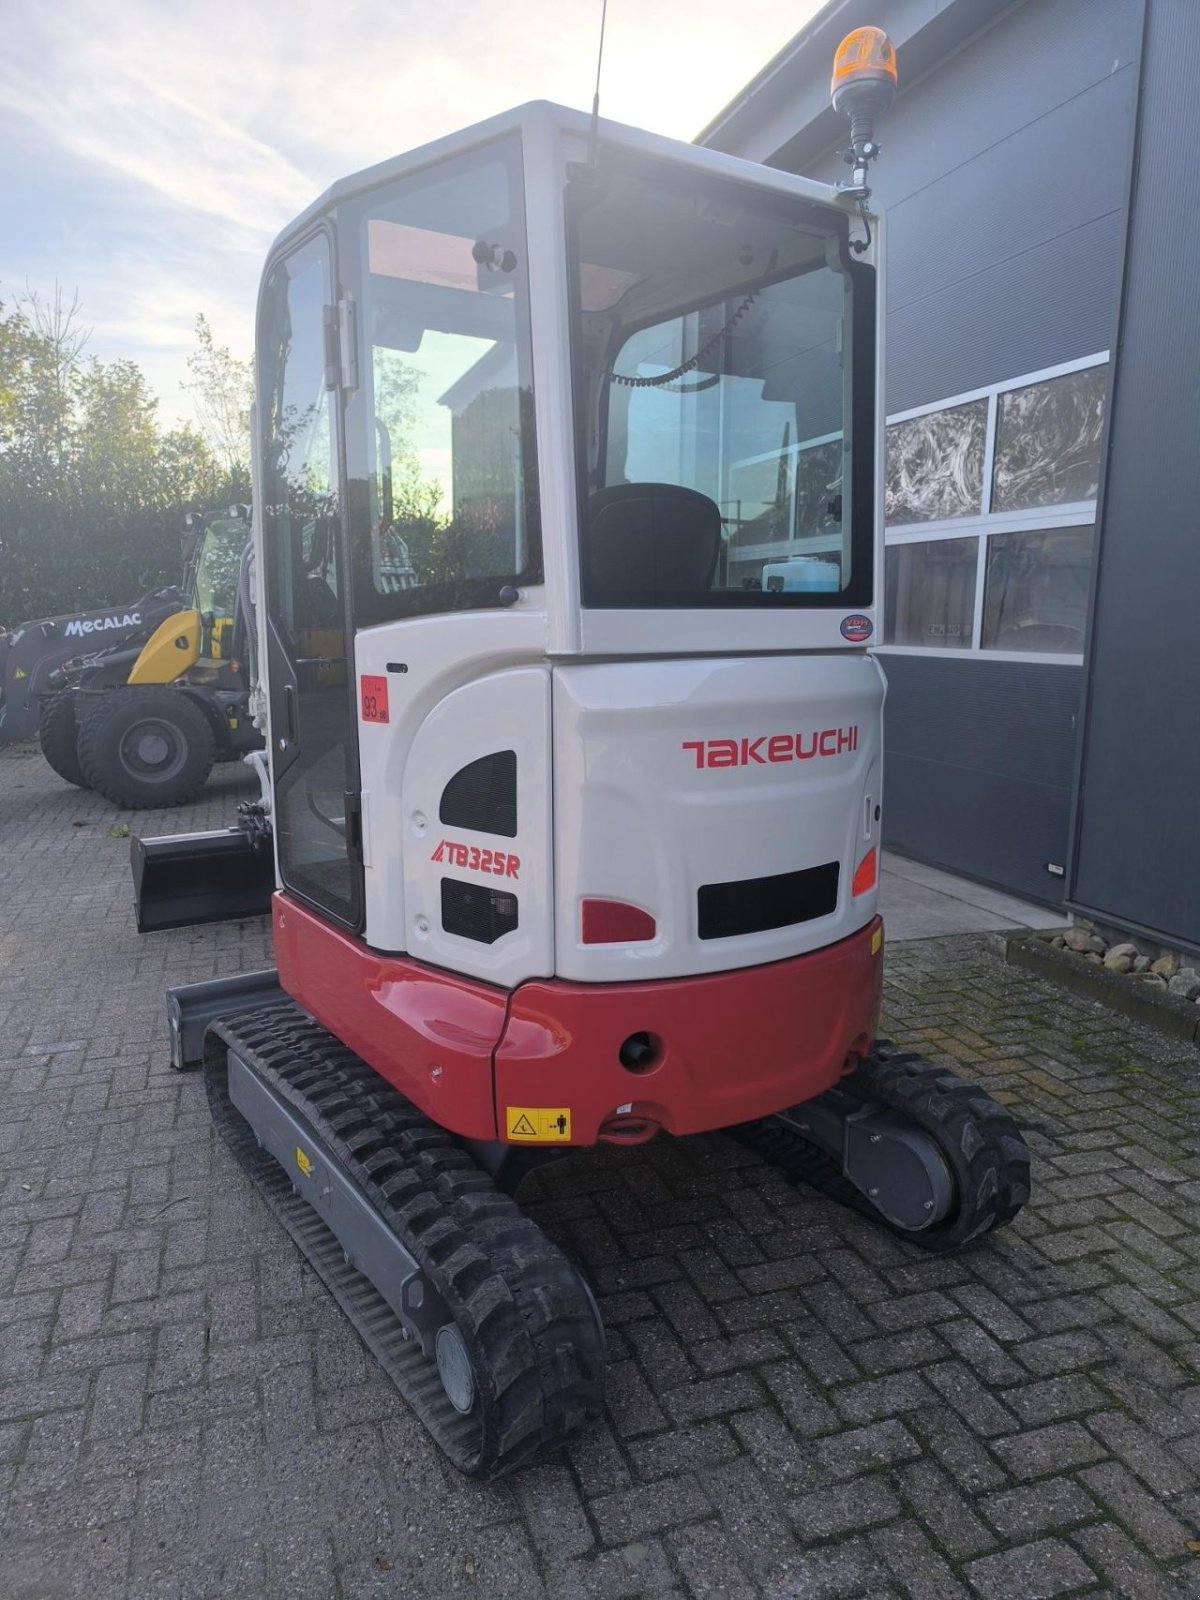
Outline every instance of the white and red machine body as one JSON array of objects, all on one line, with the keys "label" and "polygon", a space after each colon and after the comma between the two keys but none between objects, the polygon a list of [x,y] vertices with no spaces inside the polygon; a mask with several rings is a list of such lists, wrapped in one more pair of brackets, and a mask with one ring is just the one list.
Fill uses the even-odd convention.
[{"label": "white and red machine body", "polygon": [[265,271],[259,317],[255,518],[278,888],[272,913],[280,984],[302,1006],[444,1128],[473,1141],[547,1147],[690,1133],[759,1118],[822,1093],[871,1049],[877,1023],[883,946],[877,907],[884,683],[871,644],[881,564],[880,222],[863,250],[858,210],[834,188],[663,139],[538,103],[339,183],[279,238]]}]

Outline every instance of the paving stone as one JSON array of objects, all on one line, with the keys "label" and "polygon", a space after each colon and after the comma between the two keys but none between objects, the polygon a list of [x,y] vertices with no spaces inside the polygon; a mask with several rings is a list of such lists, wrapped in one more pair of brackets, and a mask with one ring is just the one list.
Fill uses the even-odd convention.
[{"label": "paving stone", "polygon": [[944,1558],[935,1551],[926,1535],[915,1523],[909,1522],[875,1530],[869,1537],[871,1547],[882,1565],[901,1583],[912,1600],[955,1600],[968,1594],[965,1585],[956,1578]]},{"label": "paving stone", "polygon": [[1074,1535],[1074,1541],[1101,1576],[1110,1583],[1118,1594],[1142,1600],[1177,1600],[1181,1590],[1175,1578],[1146,1556],[1118,1526],[1110,1523],[1095,1527],[1082,1529]]},{"label": "paving stone", "polygon": [[571,1475],[565,1467],[549,1465],[533,1466],[522,1474],[514,1487],[528,1527],[537,1546],[559,1559],[580,1555],[594,1547],[595,1539]]},{"label": "paving stone", "polygon": [[904,1494],[937,1542],[954,1560],[959,1561],[995,1546],[996,1539],[943,1471],[933,1461],[919,1460],[899,1469],[896,1478]]},{"label": "paving stone", "polygon": [[1103,1459],[1107,1453],[1106,1448],[1079,1423],[1067,1422],[1054,1424],[1025,1432],[1014,1438],[997,1440],[992,1447],[1017,1478],[1032,1478],[1049,1474]]},{"label": "paving stone", "polygon": [[1187,1466],[1146,1429],[1128,1417],[1115,1412],[1103,1412],[1089,1419],[1089,1427],[1105,1444],[1111,1453],[1120,1458],[1157,1493],[1169,1495],[1193,1487],[1200,1479],[1197,1472]]},{"label": "paving stone", "polygon": [[1186,1527],[1164,1507],[1160,1499],[1146,1491],[1134,1476],[1119,1462],[1107,1462],[1079,1473],[1081,1480],[1151,1554],[1161,1558],[1178,1557],[1185,1548],[1187,1540],[1195,1537],[1195,1529]]},{"label": "paving stone", "polygon": [[882,1476],[871,1476],[842,1482],[798,1498],[789,1504],[788,1515],[803,1540],[810,1541],[870,1527],[876,1523],[890,1521],[901,1513],[901,1505],[896,1495]]},{"label": "paving stone", "polygon": [[744,1456],[736,1460],[699,1473],[700,1481],[720,1514],[721,1521],[740,1555],[742,1568],[762,1580],[795,1546],[795,1540],[781,1508],[777,1507],[767,1480],[756,1464]]},{"label": "paving stone", "polygon": [[632,1440],[627,1445],[629,1460],[640,1477],[649,1480],[715,1465],[728,1461],[739,1454],[739,1446],[728,1424],[721,1420],[712,1420],[646,1439]]},{"label": "paving stone", "polygon": [[922,1453],[919,1443],[899,1420],[893,1419],[848,1431],[833,1437],[819,1440],[815,1447],[818,1462],[833,1478],[851,1477],[859,1472],[915,1458]]},{"label": "paving stone", "polygon": [[1075,1550],[1060,1539],[1045,1539],[973,1561],[966,1569],[966,1575],[983,1600],[1014,1600],[1017,1595],[1024,1600],[1050,1600],[1094,1581],[1096,1576]]},{"label": "paving stone", "polygon": [[710,1498],[693,1475],[645,1485],[593,1500],[590,1509],[603,1541],[612,1544],[624,1543],[711,1514],[713,1508]]},{"label": "paving stone", "polygon": [[806,1600],[840,1600],[844,1597],[860,1595],[866,1590],[886,1580],[885,1571],[868,1544],[858,1535],[844,1542],[820,1547],[787,1559],[761,1592],[767,1600],[793,1600],[801,1595]]},{"label": "paving stone", "polygon": [[703,1522],[667,1535],[667,1541],[687,1582],[689,1593],[699,1600],[755,1600],[763,1591],[743,1570],[737,1550],[726,1531],[717,1523]]},{"label": "paving stone", "polygon": [[1006,1405],[1025,1424],[1034,1425],[1093,1412],[1106,1403],[1104,1393],[1088,1378],[1080,1373],[1045,1380],[1002,1391],[1001,1397]]},{"label": "paving stone", "polygon": [[1097,1503],[1070,1477],[1058,1477],[1039,1481],[1034,1485],[987,1495],[977,1502],[980,1512],[1005,1538],[1017,1539],[1054,1529],[1066,1528],[1097,1516]]}]

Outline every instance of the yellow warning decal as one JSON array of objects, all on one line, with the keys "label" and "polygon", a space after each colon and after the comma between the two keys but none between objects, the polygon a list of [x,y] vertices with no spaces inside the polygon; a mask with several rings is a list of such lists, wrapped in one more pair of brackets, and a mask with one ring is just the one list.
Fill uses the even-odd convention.
[{"label": "yellow warning decal", "polygon": [[883,944],[883,929],[880,927],[874,931],[871,941],[870,950],[872,955],[878,954]]},{"label": "yellow warning decal", "polygon": [[506,1130],[509,1139],[530,1142],[565,1142],[570,1140],[571,1128],[571,1113],[569,1108],[519,1107],[506,1107]]},{"label": "yellow warning decal", "polygon": [[297,1146],[295,1151],[296,1163],[301,1173],[307,1177],[311,1176],[312,1168],[311,1160],[301,1147]]}]

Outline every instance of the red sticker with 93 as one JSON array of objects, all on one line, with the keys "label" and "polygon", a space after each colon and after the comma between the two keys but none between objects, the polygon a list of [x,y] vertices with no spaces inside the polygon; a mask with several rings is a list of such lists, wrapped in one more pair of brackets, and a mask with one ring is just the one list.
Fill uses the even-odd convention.
[{"label": "red sticker with 93", "polygon": [[361,715],[364,722],[389,723],[388,682],[387,677],[362,675],[360,679],[361,701]]}]

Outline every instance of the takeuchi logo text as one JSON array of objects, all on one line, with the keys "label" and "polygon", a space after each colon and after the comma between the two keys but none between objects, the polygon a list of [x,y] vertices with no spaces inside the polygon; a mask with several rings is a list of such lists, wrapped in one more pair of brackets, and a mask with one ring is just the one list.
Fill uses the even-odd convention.
[{"label": "takeuchi logo text", "polygon": [[752,737],[684,741],[680,748],[692,753],[696,769],[734,767],[758,764],[773,764],[835,756],[858,750],[859,730],[857,724],[842,728],[832,728],[806,733],[782,733]]}]

